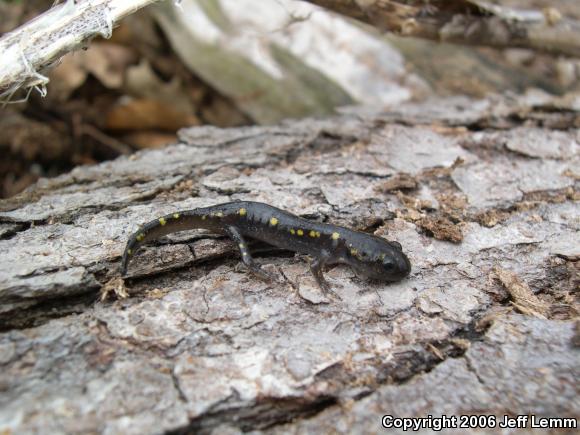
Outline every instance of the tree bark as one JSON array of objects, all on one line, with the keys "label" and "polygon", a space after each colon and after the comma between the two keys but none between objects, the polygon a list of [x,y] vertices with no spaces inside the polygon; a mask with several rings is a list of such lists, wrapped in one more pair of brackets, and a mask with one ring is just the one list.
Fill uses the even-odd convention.
[{"label": "tree bark", "polygon": [[[253,127],[225,130],[209,127],[182,130],[180,144],[93,166],[80,167],[65,176],[42,181],[17,198],[3,202],[0,214],[0,386],[0,432],[205,433],[257,429],[262,433],[379,432],[383,415],[410,417],[470,414],[579,418],[580,362],[578,314],[579,208],[578,174],[580,113],[573,100],[530,95],[518,98],[456,99],[404,105],[389,113],[354,111],[333,119],[294,121],[271,127]],[[235,199],[260,200],[309,218],[337,223],[399,241],[414,264],[410,278],[390,285],[359,280],[348,267],[339,266],[327,272],[327,279],[343,300],[327,300],[312,282],[306,259],[261,247],[260,263],[281,278],[278,284],[261,283],[242,269],[232,242],[196,231],[177,234],[148,247],[131,263],[131,279],[119,281],[119,259],[129,234],[142,223],[166,213],[224,202]]]},{"label": "tree bark", "polygon": [[309,2],[371,24],[383,30],[403,36],[415,37],[444,42],[502,48],[526,48],[556,54],[576,57],[580,56],[580,24],[575,18],[566,16],[555,7],[547,7],[542,10],[519,10],[505,7],[478,0],[443,0],[426,2],[419,0],[304,0]]}]

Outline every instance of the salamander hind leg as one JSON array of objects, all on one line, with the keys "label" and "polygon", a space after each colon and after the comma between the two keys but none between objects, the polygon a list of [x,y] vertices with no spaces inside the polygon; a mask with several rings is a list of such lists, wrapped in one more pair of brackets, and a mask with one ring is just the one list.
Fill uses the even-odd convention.
[{"label": "salamander hind leg", "polygon": [[250,272],[260,279],[267,282],[272,283],[278,282],[278,279],[273,275],[262,269],[254,260],[250,254],[247,244],[238,230],[234,226],[230,226],[225,229],[227,234],[237,245],[241,255],[244,264]]}]

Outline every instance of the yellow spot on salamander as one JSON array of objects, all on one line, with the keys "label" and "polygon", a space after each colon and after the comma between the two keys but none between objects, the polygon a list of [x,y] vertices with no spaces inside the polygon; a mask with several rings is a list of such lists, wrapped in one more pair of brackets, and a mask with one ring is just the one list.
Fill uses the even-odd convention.
[{"label": "yellow spot on salamander", "polygon": [[297,231],[297,235],[300,236],[302,236],[304,233],[302,229],[298,229]]},{"label": "yellow spot on salamander", "polygon": [[165,218],[161,217],[163,218],[159,218],[159,222],[161,226],[163,226],[167,223]]},{"label": "yellow spot on salamander", "polygon": [[206,215],[203,215],[201,219],[204,220],[206,220]]},{"label": "yellow spot on salamander", "polygon": [[359,252],[355,249],[351,249],[350,251],[351,255],[356,256],[358,253]]},{"label": "yellow spot on salamander", "polygon": [[240,243],[239,246],[240,249],[243,249],[244,248],[244,244],[242,243]]},{"label": "yellow spot on salamander", "polygon": [[238,212],[239,215],[241,216],[245,216],[247,214],[247,210],[244,208],[240,208]]},{"label": "yellow spot on salamander", "polygon": [[318,231],[316,231],[316,237],[321,237],[321,233]]},{"label": "yellow spot on salamander", "polygon": [[244,257],[248,255],[247,252],[243,252],[242,255],[243,257],[244,255]]},{"label": "yellow spot on salamander", "polygon": [[132,251],[133,250],[129,249],[128,248],[127,253],[129,256],[132,255]]},{"label": "yellow spot on salamander", "polygon": [[278,224],[278,219],[276,217],[272,217],[270,220],[270,225],[275,226]]},{"label": "yellow spot on salamander", "polygon": [[293,235],[297,234],[295,233],[297,232],[293,229],[290,229],[290,233]]},{"label": "yellow spot on salamander", "polygon": [[331,239],[334,240],[338,240],[340,238],[340,234],[337,232],[333,232],[331,236]]},{"label": "yellow spot on salamander", "polygon": [[174,213],[173,216],[174,219],[178,219],[180,216],[180,214],[178,213]]},{"label": "yellow spot on salamander", "polygon": [[314,238],[315,236],[316,238],[316,232],[313,230],[312,229],[309,233],[309,236]]},{"label": "yellow spot on salamander", "polygon": [[145,235],[142,233],[141,233],[136,236],[136,240],[140,242],[141,241],[145,238]]},{"label": "yellow spot on salamander", "polygon": [[385,254],[383,254],[385,253],[381,254],[380,253],[379,258],[381,261],[385,259]]},{"label": "yellow spot on salamander", "polygon": [[223,213],[222,212],[218,212],[217,211],[216,216],[221,218],[222,216],[223,218]]}]

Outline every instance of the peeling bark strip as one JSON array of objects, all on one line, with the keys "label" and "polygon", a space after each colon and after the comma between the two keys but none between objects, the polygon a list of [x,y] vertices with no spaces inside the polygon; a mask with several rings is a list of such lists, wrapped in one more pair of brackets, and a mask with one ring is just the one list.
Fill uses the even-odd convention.
[{"label": "peeling bark strip", "polygon": [[426,2],[421,0],[306,0],[306,1],[371,24],[383,30],[400,35],[467,45],[476,45],[503,48],[513,48],[517,47],[570,56],[580,56],[580,22],[565,16],[555,8],[547,8],[543,10],[516,10],[478,0],[439,0]]},{"label": "peeling bark strip", "polygon": [[[579,132],[571,125],[580,113],[572,100],[533,95],[516,99],[475,101],[455,99],[403,105],[390,114],[357,113],[332,119],[289,122],[282,125],[223,130],[210,127],[182,130],[179,144],[94,166],[79,167],[67,175],[39,182],[34,188],[0,206],[0,432],[116,433],[202,433],[257,429],[259,433],[312,433],[320,431],[354,433],[378,432],[383,414],[405,417],[447,414],[534,414],[539,417],[580,417],[580,350],[578,343],[579,173]],[[392,285],[360,281],[347,267],[337,266],[325,275],[342,301],[327,301],[298,257],[266,249],[256,259],[284,282],[267,286],[237,267],[236,245],[206,233],[183,232],[148,248],[131,263],[134,277],[123,285],[119,278],[119,261],[128,236],[143,223],[168,213],[242,199],[262,201],[312,219],[368,231],[400,243],[414,264],[410,278]],[[98,302],[99,291],[129,297],[112,302]]]}]

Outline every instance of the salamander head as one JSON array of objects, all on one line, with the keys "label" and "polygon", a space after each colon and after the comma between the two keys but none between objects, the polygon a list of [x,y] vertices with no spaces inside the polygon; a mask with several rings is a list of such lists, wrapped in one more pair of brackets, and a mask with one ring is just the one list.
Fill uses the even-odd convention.
[{"label": "salamander head", "polygon": [[365,278],[391,282],[400,280],[407,276],[411,270],[411,265],[409,259],[402,251],[401,245],[397,242],[392,242],[373,236],[368,236],[370,237],[358,246],[351,246],[347,251],[346,263],[350,265],[356,272],[359,275]]}]

